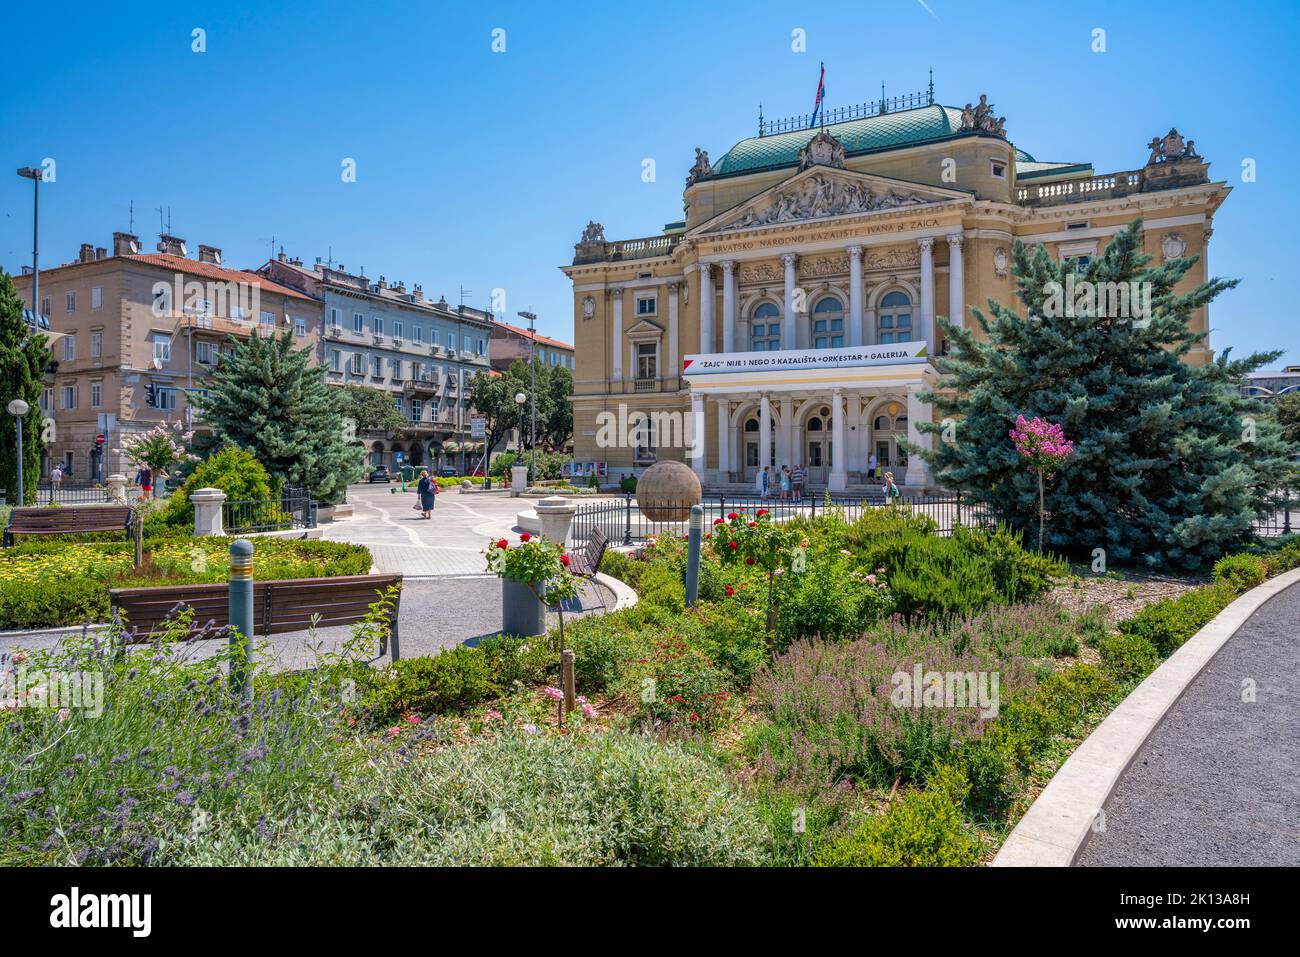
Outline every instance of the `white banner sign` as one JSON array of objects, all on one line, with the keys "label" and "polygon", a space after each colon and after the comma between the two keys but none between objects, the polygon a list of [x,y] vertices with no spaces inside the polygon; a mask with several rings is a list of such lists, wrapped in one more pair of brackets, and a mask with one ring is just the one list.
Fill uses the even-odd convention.
[{"label": "white banner sign", "polygon": [[921,363],[927,361],[928,353],[924,341],[854,347],[689,355],[683,358],[683,375],[688,378],[699,375],[763,371],[786,371],[804,369],[832,369],[894,364]]}]

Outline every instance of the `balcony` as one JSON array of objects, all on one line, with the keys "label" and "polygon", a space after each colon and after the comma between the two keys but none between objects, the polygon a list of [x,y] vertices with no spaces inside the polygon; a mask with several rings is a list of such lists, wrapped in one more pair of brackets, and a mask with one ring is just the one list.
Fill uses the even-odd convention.
[{"label": "balcony", "polygon": [[402,393],[405,398],[420,397],[433,397],[437,395],[439,383],[431,378],[422,378],[413,378],[404,384]]},{"label": "balcony", "polygon": [[682,236],[675,234],[591,244],[578,244],[582,247],[575,256],[574,264],[604,261],[622,261],[671,256]]},{"label": "balcony", "polygon": [[1137,193],[1179,188],[1208,182],[1207,167],[1202,161],[1151,164],[1139,170],[1122,171],[1083,178],[1036,184],[1034,177],[1022,177],[1017,180],[1016,200],[1021,206],[1048,207],[1072,203],[1125,197]]},{"label": "balcony", "polygon": [[254,330],[258,328],[258,324],[238,319],[200,315],[185,314],[174,316],[177,321],[178,330],[188,329],[198,332],[208,332],[218,335],[228,335],[247,336],[253,334]]},{"label": "balcony", "polygon": [[638,393],[659,392],[660,380],[656,378],[637,378],[635,381],[634,391]]},{"label": "balcony", "polygon": [[325,338],[332,340],[341,340],[344,336],[344,328],[340,325],[332,325],[325,328]]}]

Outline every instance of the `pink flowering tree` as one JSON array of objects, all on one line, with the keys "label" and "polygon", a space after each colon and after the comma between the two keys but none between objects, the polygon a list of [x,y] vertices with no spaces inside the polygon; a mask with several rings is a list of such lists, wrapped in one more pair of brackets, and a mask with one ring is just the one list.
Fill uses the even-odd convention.
[{"label": "pink flowering tree", "polygon": [[1045,483],[1053,478],[1056,472],[1074,452],[1074,443],[1066,438],[1061,426],[1038,417],[1028,420],[1022,415],[1017,417],[1015,427],[1010,430],[1009,435],[1018,453],[1026,462],[1029,469],[1037,475],[1039,496],[1039,527],[1038,550],[1042,552],[1045,520]]},{"label": "pink flowering tree", "polygon": [[122,436],[121,447],[115,450],[123,455],[135,467],[147,467],[156,472],[182,460],[197,461],[198,457],[187,451],[185,445],[192,439],[193,433],[185,430],[178,420],[173,423],[161,422],[146,432],[135,434],[127,433]]}]

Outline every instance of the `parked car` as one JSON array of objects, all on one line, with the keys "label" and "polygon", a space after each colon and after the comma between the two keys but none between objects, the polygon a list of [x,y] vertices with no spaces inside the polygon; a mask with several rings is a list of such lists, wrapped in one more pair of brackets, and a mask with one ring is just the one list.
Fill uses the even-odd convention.
[{"label": "parked car", "polygon": [[455,477],[457,474],[457,470],[453,467],[443,467],[438,470],[437,477],[448,478]]},{"label": "parked car", "polygon": [[387,483],[393,481],[394,476],[385,465],[379,465],[372,470],[369,474],[368,479],[369,483],[382,482]]}]

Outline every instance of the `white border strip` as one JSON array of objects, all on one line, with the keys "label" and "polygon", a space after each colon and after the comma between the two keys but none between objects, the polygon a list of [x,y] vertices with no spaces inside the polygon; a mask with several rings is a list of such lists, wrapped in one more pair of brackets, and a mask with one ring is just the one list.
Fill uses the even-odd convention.
[{"label": "white border strip", "polygon": [[1263,604],[1293,584],[1300,583],[1300,568],[1276,576],[1236,599],[1170,656],[1129,695],[1067,759],[1003,844],[990,866],[1071,866],[1087,839],[1098,811],[1103,808],[1119,779],[1161,720],[1212,658]]}]

